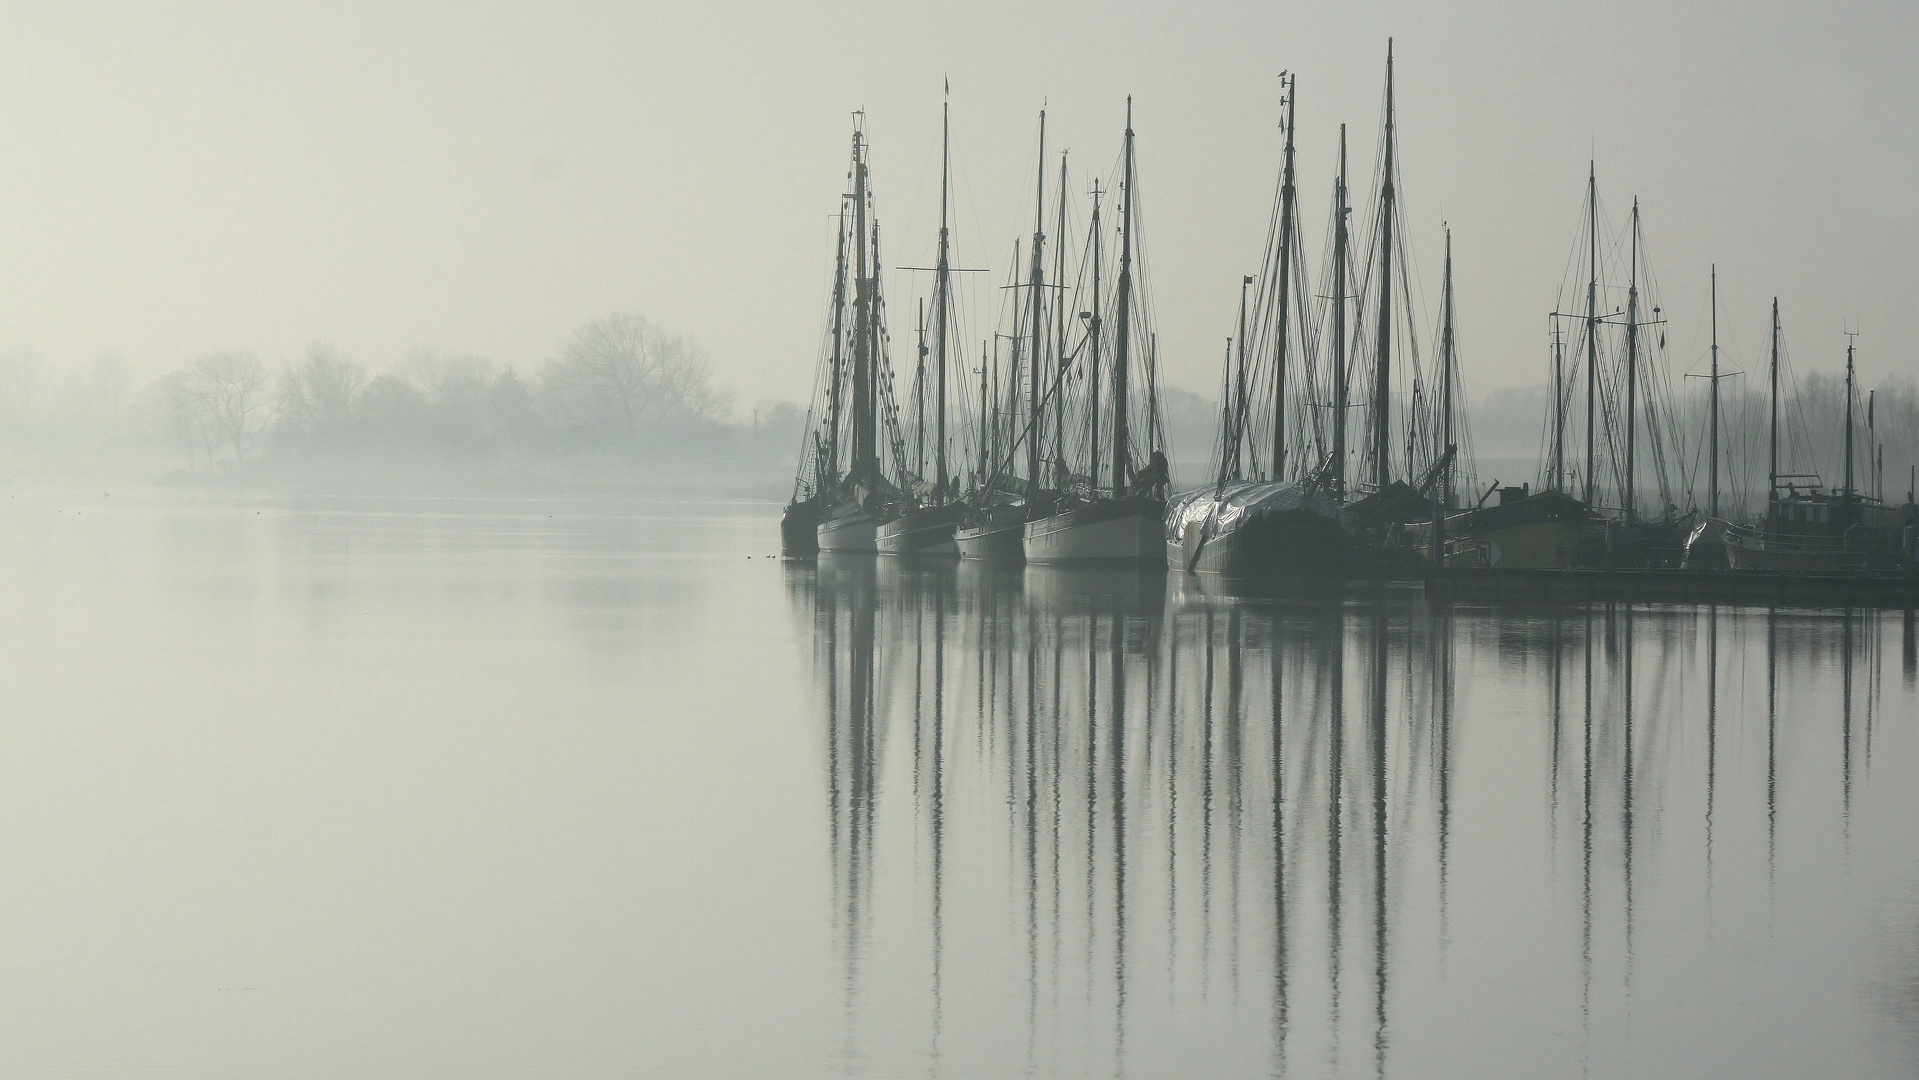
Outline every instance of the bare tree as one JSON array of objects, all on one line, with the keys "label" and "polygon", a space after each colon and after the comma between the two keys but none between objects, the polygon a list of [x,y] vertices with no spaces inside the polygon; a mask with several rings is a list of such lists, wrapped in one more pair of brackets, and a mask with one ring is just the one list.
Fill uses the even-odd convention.
[{"label": "bare tree", "polygon": [[268,400],[268,374],[260,361],[250,353],[216,353],[197,358],[188,367],[186,385],[201,404],[208,424],[233,451],[235,460],[244,460],[253,438],[265,423]]},{"label": "bare tree", "polygon": [[365,368],[328,344],[314,343],[297,366],[288,366],[281,374],[278,404],[278,420],[288,431],[307,436],[343,429],[352,419],[357,400],[366,383]]},{"label": "bare tree", "polygon": [[200,449],[205,446],[211,456],[210,432],[204,402],[193,386],[190,372],[183,369],[171,373],[156,382],[145,395],[159,413],[169,438],[187,455],[189,472],[196,468]]},{"label": "bare tree", "polygon": [[730,406],[731,396],[713,389],[710,368],[698,346],[682,336],[667,333],[637,314],[617,314],[597,319],[580,328],[547,368],[546,377],[564,418],[609,428],[622,437],[631,438],[645,423],[669,419],[713,420],[722,417]]}]

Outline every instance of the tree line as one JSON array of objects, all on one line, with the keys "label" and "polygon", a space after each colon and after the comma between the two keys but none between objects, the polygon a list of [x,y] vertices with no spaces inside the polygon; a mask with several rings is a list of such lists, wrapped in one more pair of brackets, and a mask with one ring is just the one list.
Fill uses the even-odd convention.
[{"label": "tree line", "polygon": [[581,325],[550,358],[528,373],[484,357],[419,350],[379,372],[325,342],[273,368],[249,351],[223,351],[196,357],[138,390],[124,361],[104,358],[87,371],[55,379],[42,374],[29,355],[0,356],[0,438],[21,454],[76,440],[130,451],[164,446],[188,474],[380,467],[381,463],[430,460],[453,465],[506,462],[621,461],[670,453],[680,460],[753,459],[789,455],[799,442],[802,412],[791,403],[760,403],[742,423],[734,417],[734,394],[718,385],[698,343],[634,314],[613,314]]}]

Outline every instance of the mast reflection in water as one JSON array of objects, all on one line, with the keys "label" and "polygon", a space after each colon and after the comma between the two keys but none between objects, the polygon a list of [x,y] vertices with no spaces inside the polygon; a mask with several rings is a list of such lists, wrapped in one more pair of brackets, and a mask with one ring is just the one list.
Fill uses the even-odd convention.
[{"label": "mast reflection in water", "polygon": [[1902,797],[1914,778],[1912,620],[1901,626],[1902,679],[1881,676],[1881,635],[1901,614],[1622,604],[1449,607],[1393,592],[1338,601],[1201,596],[1177,575],[824,558],[789,575],[795,607],[811,624],[842,1020],[838,1068],[853,1075],[1781,1075],[1884,1071],[1906,1042],[1857,1007],[1859,952],[1912,927],[1861,909],[1876,857],[1910,858]]}]

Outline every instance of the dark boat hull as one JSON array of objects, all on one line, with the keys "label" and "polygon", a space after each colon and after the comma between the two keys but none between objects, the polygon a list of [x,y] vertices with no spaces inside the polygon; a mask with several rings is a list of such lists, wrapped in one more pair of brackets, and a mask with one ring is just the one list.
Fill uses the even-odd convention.
[{"label": "dark boat hull", "polygon": [[818,528],[824,501],[816,496],[808,499],[797,500],[786,507],[781,520],[781,534],[782,556],[790,558],[811,558],[819,553]]},{"label": "dark boat hull", "polygon": [[1176,498],[1167,513],[1164,543],[1169,565],[1190,572],[1243,578],[1270,577],[1349,576],[1363,571],[1370,563],[1364,542],[1347,531],[1339,521],[1337,504],[1326,493],[1297,482],[1237,482],[1216,490],[1192,491]]},{"label": "dark boat hull", "polygon": [[1016,563],[1023,561],[1025,524],[1022,520],[1009,523],[991,523],[958,529],[955,534],[955,542],[961,559]]},{"label": "dark boat hull", "polygon": [[1837,543],[1820,543],[1810,538],[1785,537],[1728,525],[1724,529],[1723,540],[1728,567],[1734,570],[1801,571],[1840,570],[1859,570],[1868,566],[1869,558],[1865,551],[1849,550]]},{"label": "dark boat hull", "polygon": [[880,554],[904,556],[956,557],[960,554],[953,538],[959,522],[960,508],[956,503],[942,506],[913,509],[878,525],[875,536],[876,549]]}]

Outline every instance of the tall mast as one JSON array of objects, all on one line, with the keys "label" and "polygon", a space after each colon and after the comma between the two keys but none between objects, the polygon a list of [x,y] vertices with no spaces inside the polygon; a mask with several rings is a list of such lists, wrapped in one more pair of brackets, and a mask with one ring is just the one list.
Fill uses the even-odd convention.
[{"label": "tall mast", "polygon": [[1246,304],[1248,288],[1255,278],[1246,275],[1243,279],[1239,309],[1236,388],[1232,398],[1232,417],[1228,428],[1229,438],[1228,446],[1227,479],[1237,480],[1242,477],[1241,463],[1245,438],[1244,424],[1247,413],[1246,326]]},{"label": "tall mast", "polygon": [[1088,386],[1089,400],[1089,483],[1097,487],[1100,456],[1099,434],[1100,405],[1102,308],[1101,303],[1102,241],[1100,225],[1101,199],[1102,191],[1096,178],[1092,192],[1094,202],[1091,223],[1093,243],[1093,304],[1089,316],[1089,343],[1090,350]]},{"label": "tall mast", "polygon": [[1027,412],[1031,428],[1027,435],[1027,476],[1030,492],[1042,487],[1040,446],[1042,435],[1038,410],[1042,395],[1040,370],[1043,353],[1043,307],[1042,296],[1044,283],[1043,256],[1044,233],[1043,228],[1044,196],[1045,111],[1041,109],[1039,123],[1039,153],[1036,186],[1035,221],[1032,243],[1029,287],[1030,299],[1031,348]]},{"label": "tall mast", "polygon": [[1596,308],[1597,286],[1597,240],[1596,165],[1589,162],[1589,269],[1588,310],[1586,319],[1587,357],[1586,400],[1586,427],[1583,500],[1589,508],[1594,504],[1596,471],[1595,464],[1596,440],[1597,341],[1598,321]]},{"label": "tall mast", "polygon": [[1854,334],[1848,332],[1848,342],[1845,396],[1844,459],[1844,494],[1849,500],[1854,493],[1854,418],[1853,414],[1854,386]]},{"label": "tall mast", "polygon": [[917,448],[916,452],[915,475],[921,479],[925,476],[926,455],[925,420],[925,385],[927,348],[925,332],[925,303],[923,299],[918,304],[917,337],[917,358],[914,385],[915,403],[915,425]]},{"label": "tall mast", "polygon": [[[1054,487],[1065,487],[1066,467],[1065,462],[1064,381],[1067,363],[1067,319],[1068,305],[1063,294],[1055,303],[1056,350],[1055,354],[1054,423]],[[1058,214],[1055,233],[1062,238],[1055,251],[1055,280],[1064,290],[1066,247],[1064,241],[1068,200],[1068,153],[1063,151],[1061,155]]]},{"label": "tall mast", "polygon": [[[989,439],[995,440],[993,410],[989,390],[987,342],[982,338],[980,377],[980,408],[981,426],[978,451],[977,482],[986,483],[989,465]],[[997,341],[993,352],[997,355]]]},{"label": "tall mast", "polygon": [[1378,490],[1384,490],[1390,478],[1390,444],[1389,440],[1392,266],[1393,225],[1395,208],[1394,111],[1392,42],[1389,37],[1387,71],[1384,157],[1381,194],[1380,285],[1378,313],[1378,339],[1374,377],[1373,428],[1375,465],[1374,482]]},{"label": "tall mast", "polygon": [[1779,344],[1780,332],[1777,296],[1773,299],[1772,316],[1769,382],[1769,504],[1777,494],[1779,472],[1778,467],[1778,395],[1779,373]]},{"label": "tall mast", "polygon": [[[993,396],[990,400],[993,420],[990,431],[992,469],[1002,468],[1002,441],[1011,438],[1010,431],[1018,416],[1019,372],[1021,368],[1023,337],[1019,336],[1016,316],[1013,335],[993,334],[991,383]],[[1002,337],[1011,343],[1012,355],[1003,382],[1000,350]],[[1021,251],[1020,239],[1015,237],[1012,263],[1014,273],[1008,275],[1016,283]],[[983,394],[981,408],[984,415],[990,401]],[[982,469],[977,482],[986,483],[986,470]],[[1006,461],[1004,467],[1010,468],[1012,462]]]},{"label": "tall mast", "polygon": [[1275,481],[1284,479],[1285,455],[1286,384],[1291,286],[1291,261],[1296,211],[1296,194],[1294,164],[1294,128],[1296,76],[1289,76],[1285,87],[1286,102],[1284,164],[1281,192],[1280,265],[1278,285],[1278,311],[1275,359],[1275,384],[1271,478]]},{"label": "tall mast", "polygon": [[1553,358],[1552,379],[1553,391],[1552,440],[1550,452],[1550,485],[1553,490],[1563,492],[1565,488],[1564,477],[1564,446],[1566,407],[1563,337],[1559,320],[1553,319]]},{"label": "tall mast", "polygon": [[1117,338],[1114,367],[1113,490],[1116,495],[1124,495],[1129,477],[1128,385],[1131,318],[1133,230],[1135,196],[1134,183],[1133,129],[1131,122],[1131,95],[1127,99],[1127,117],[1124,141],[1122,228],[1121,234],[1122,248],[1116,300],[1117,308]]},{"label": "tall mast", "polygon": [[1627,360],[1626,383],[1626,435],[1625,444],[1624,511],[1628,522],[1635,521],[1637,516],[1635,459],[1636,455],[1636,389],[1638,361],[1637,282],[1639,235],[1639,204],[1635,196],[1632,214],[1631,263],[1626,327]]},{"label": "tall mast", "polygon": [[[1455,448],[1455,432],[1453,392],[1456,379],[1455,316],[1450,227],[1445,236],[1446,243],[1442,303],[1441,364],[1441,436],[1438,451],[1442,455]],[[1445,471],[1442,509],[1450,508],[1453,503],[1455,465],[1449,465]]]},{"label": "tall mast", "polygon": [[855,350],[853,380],[854,405],[853,428],[853,458],[849,474],[859,483],[871,484],[878,479],[874,384],[874,341],[873,279],[868,273],[867,172],[861,131],[855,130],[855,184],[854,189],[856,246],[855,267]]},{"label": "tall mast", "polygon": [[935,287],[936,303],[936,323],[937,407],[936,424],[937,484],[935,501],[945,501],[948,475],[946,424],[947,416],[947,380],[948,362],[946,353],[951,305],[948,214],[948,196],[950,172],[950,102],[942,100],[942,150],[941,211]]},{"label": "tall mast", "polygon": [[1711,380],[1709,433],[1710,447],[1709,517],[1718,518],[1719,512],[1719,377],[1716,307],[1716,264],[1712,267],[1711,290]]},{"label": "tall mast", "polygon": [[1335,187],[1333,279],[1332,305],[1333,309],[1334,436],[1333,440],[1334,488],[1337,497],[1343,501],[1346,482],[1346,448],[1345,444],[1348,380],[1346,353],[1346,316],[1345,309],[1347,272],[1347,165],[1346,126],[1341,124],[1339,169]]},{"label": "tall mast", "polygon": [[829,393],[829,419],[826,450],[827,474],[821,478],[823,483],[836,480],[840,474],[840,447],[845,377],[844,326],[847,264],[846,198],[842,196],[840,204],[835,280],[833,295],[833,339]]}]

